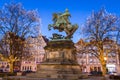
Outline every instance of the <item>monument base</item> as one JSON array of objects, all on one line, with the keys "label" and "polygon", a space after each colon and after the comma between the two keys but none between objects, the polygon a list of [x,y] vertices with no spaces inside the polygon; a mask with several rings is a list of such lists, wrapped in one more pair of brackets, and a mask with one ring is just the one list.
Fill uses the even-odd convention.
[{"label": "monument base", "polygon": [[81,77],[81,73],[80,70],[79,65],[68,65],[54,64],[42,64],[40,65],[40,69],[37,73],[33,74],[26,75],[32,78],[37,78],[35,77],[40,78],[47,78],[58,79],[62,79],[60,80],[65,79],[71,80],[74,79],[79,79]]},{"label": "monument base", "polygon": [[74,79],[78,80],[82,76],[79,64],[77,63],[76,56],[76,48],[74,47],[74,43],[70,40],[58,40],[54,41],[50,41],[45,48],[46,53],[45,56],[44,60],[39,66],[38,64],[38,69],[36,73],[28,74],[27,77],[36,78],[47,78],[59,80],[76,80]]}]

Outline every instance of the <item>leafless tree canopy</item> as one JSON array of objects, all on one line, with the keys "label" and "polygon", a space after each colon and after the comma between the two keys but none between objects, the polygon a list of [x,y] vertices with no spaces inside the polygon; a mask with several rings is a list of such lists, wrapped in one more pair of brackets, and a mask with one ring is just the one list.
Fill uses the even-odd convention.
[{"label": "leafless tree canopy", "polygon": [[25,45],[25,39],[29,36],[37,36],[39,32],[40,22],[39,14],[38,14],[37,10],[28,10],[24,9],[24,8],[21,3],[8,3],[10,4],[5,4],[0,10],[0,33],[1,37],[0,42],[0,50],[3,55],[4,53],[4,57],[10,57],[11,55],[15,58],[21,58],[19,57],[23,56],[23,52]]},{"label": "leafless tree canopy", "polygon": [[104,8],[103,7],[100,11],[96,12],[92,12],[91,16],[87,19],[82,31],[85,31],[83,32],[85,39],[86,37],[85,43],[83,40],[81,49],[77,50],[78,51],[80,52],[78,53],[86,53],[91,54],[97,57],[99,60],[102,66],[103,74],[104,76],[106,73],[106,63],[104,59],[105,56],[108,56],[108,53],[115,53],[116,51],[116,45],[114,40],[116,39],[113,39],[117,36],[115,35],[117,30],[118,17],[116,15],[109,13],[108,14]]},{"label": "leafless tree canopy", "polygon": [[29,35],[36,35],[38,31],[38,29],[37,29],[40,25],[40,20],[37,10],[25,10],[22,5],[21,3],[11,3],[9,4],[5,4],[2,8],[1,10],[0,8],[0,31],[1,35],[3,35],[7,33],[5,32],[10,32],[14,33],[14,34],[19,36],[20,37],[27,37]]},{"label": "leafless tree canopy", "polygon": [[90,40],[94,40],[93,39],[96,41],[103,41],[103,39],[107,38],[111,38],[113,33],[116,29],[117,17],[114,15],[110,13],[107,13],[105,9],[102,8],[100,11],[96,12],[92,12],[91,16],[89,17],[88,18],[83,29],[84,29],[84,33],[86,36],[85,37]]}]

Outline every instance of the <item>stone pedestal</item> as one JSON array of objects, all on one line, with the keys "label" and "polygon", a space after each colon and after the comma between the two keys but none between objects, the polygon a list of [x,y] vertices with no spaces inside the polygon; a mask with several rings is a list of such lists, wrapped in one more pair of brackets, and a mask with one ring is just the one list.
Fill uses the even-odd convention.
[{"label": "stone pedestal", "polygon": [[73,42],[70,40],[55,40],[57,41],[52,41],[48,42],[47,46],[45,48],[46,53],[44,59],[44,60],[39,66],[38,64],[38,69],[36,73],[34,74],[30,74],[26,76],[32,77],[43,78],[52,78],[57,80],[57,79],[61,80],[65,79],[63,80],[79,79],[80,75],[81,77],[80,67],[77,62],[76,57],[76,49]]}]

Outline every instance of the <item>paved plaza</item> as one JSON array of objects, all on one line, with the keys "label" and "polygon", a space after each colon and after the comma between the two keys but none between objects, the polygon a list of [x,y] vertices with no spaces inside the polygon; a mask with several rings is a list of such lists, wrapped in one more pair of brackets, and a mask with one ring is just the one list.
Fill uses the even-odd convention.
[{"label": "paved plaza", "polygon": [[[60,79],[48,79],[50,78],[46,79],[34,78],[27,78],[24,76],[13,76],[8,78],[11,80],[62,80]],[[77,79],[80,80],[112,80],[108,78],[108,76],[104,78],[105,77],[96,76],[98,77],[94,76],[90,76],[89,78],[85,79]],[[0,80],[7,80],[9,79],[4,79],[0,78]],[[68,80],[66,79],[61,79],[64,80]],[[118,78],[118,80],[119,80],[119,79]]]}]

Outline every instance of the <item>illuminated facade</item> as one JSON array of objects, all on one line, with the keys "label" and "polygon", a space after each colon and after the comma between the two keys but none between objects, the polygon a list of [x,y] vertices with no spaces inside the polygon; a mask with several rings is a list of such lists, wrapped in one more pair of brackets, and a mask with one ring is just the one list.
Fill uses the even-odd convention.
[{"label": "illuminated facade", "polygon": [[[81,71],[84,72],[98,71],[102,71],[102,68],[98,58],[94,55],[90,53],[86,53],[80,54],[78,53],[77,57],[78,63],[79,63],[81,67]],[[114,52],[110,52],[106,57],[107,58],[106,61],[106,65],[108,72],[116,72],[120,71],[119,65],[120,67],[119,62],[119,56],[117,52],[113,51]],[[80,44],[78,46],[77,42],[75,45],[77,49],[79,47],[80,50],[80,47],[82,48],[82,46],[79,46]],[[104,45],[104,48],[107,48],[109,46]],[[117,44],[112,44],[115,45]]]},{"label": "illuminated facade", "polygon": [[[95,56],[90,53],[88,54],[84,54],[80,55],[82,54],[77,55],[77,59],[79,64],[80,64],[81,68],[81,71],[84,72],[98,71],[101,71],[102,70],[101,65],[99,61]],[[119,62],[118,55],[114,55],[116,56],[108,56],[106,66],[109,72],[115,72],[119,71]]]}]

